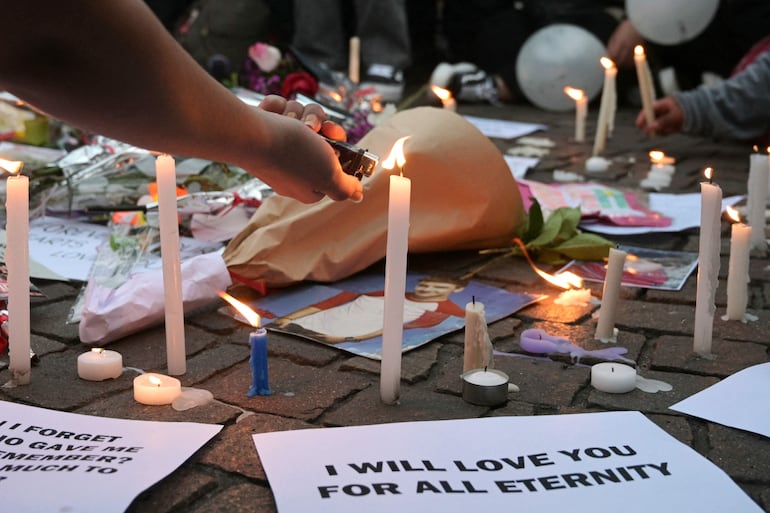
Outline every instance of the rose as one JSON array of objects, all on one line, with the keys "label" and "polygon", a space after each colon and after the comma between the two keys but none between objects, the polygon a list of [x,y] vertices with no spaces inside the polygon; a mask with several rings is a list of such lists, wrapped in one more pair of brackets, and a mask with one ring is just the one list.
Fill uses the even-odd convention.
[{"label": "rose", "polygon": [[318,90],[318,84],[314,77],[308,73],[303,71],[290,73],[284,78],[282,85],[280,94],[287,99],[296,93],[301,93],[309,97],[314,97]]},{"label": "rose", "polygon": [[274,70],[279,64],[282,58],[282,55],[279,49],[270,45],[259,42],[249,47],[248,52],[249,57],[254,61],[263,72],[268,73]]}]

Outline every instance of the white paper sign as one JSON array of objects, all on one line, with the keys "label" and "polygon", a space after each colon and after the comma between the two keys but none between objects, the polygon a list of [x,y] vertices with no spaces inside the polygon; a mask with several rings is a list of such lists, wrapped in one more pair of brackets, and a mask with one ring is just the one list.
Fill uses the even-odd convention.
[{"label": "white paper sign", "polygon": [[464,118],[479,129],[482,133],[488,137],[493,138],[512,139],[524,136],[540,130],[546,130],[546,125],[501,120],[499,119],[485,118],[473,116],[464,116]]},{"label": "white paper sign", "polygon": [[433,511],[452,513],[512,511],[552,513],[562,511],[573,513],[621,512],[634,513],[697,511],[719,513],[731,511],[763,512],[721,469],[662,430],[637,411],[582,414],[520,417],[499,417],[276,432],[253,435],[280,513],[379,513]]},{"label": "white paper sign", "polygon": [[174,422],[156,422],[114,419],[54,411],[0,401],[0,510],[15,513],[64,512],[91,513],[123,513],[138,494],[168,475],[222,429],[221,425]]},{"label": "white paper sign", "polygon": [[107,226],[78,222],[65,219],[47,217],[33,220],[30,224],[29,245],[29,251],[30,257],[43,266],[70,280],[87,281],[89,273],[94,261],[98,247],[109,238],[110,230]]},{"label": "white paper sign", "polygon": [[734,427],[770,437],[770,402],[765,391],[770,390],[770,363],[764,363],[747,368],[732,375],[704,390],[671,406],[670,409],[698,417],[727,426]]}]

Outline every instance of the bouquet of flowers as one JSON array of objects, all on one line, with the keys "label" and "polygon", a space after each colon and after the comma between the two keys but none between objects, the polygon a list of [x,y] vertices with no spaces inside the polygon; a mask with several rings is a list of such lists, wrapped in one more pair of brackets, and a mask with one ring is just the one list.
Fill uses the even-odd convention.
[{"label": "bouquet of flowers", "polygon": [[243,67],[241,80],[245,87],[262,94],[276,94],[287,98],[291,98],[298,93],[311,97],[315,96],[318,90],[318,83],[312,75],[301,68],[291,54],[284,54],[278,48],[262,42],[258,42],[248,48],[248,56]]}]

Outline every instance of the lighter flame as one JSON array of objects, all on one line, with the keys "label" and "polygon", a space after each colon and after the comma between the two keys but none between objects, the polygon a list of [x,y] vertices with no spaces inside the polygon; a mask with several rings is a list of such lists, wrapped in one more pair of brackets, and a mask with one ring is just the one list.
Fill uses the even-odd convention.
[{"label": "lighter flame", "polygon": [[223,291],[219,291],[218,295],[236,309],[247,321],[251,325],[256,328],[260,328],[260,316],[245,304]]},{"label": "lighter flame", "polygon": [[605,70],[609,70],[614,68],[615,66],[615,62],[610,59],[606,57],[600,57],[600,62],[602,66]]},{"label": "lighter flame", "polygon": [[585,96],[584,91],[580,89],[571,87],[569,86],[565,86],[564,89],[565,94],[569,96],[572,99],[576,101],[583,99]]},{"label": "lighter flame", "polygon": [[404,143],[409,137],[408,135],[397,140],[394,144],[389,155],[382,163],[382,167],[385,169],[393,169],[397,165],[401,168],[405,163],[405,158],[403,148]]},{"label": "lighter flame", "polygon": [[727,215],[730,220],[738,224],[741,220],[740,218],[740,214],[737,209],[736,209],[731,206],[727,206],[725,211]]},{"label": "lighter flame", "polygon": [[642,57],[646,56],[645,55],[645,51],[642,45],[636,45],[634,49],[634,52],[635,56]]},{"label": "lighter flame", "polygon": [[432,85],[431,88],[432,92],[442,101],[448,100],[452,97],[451,92],[447,89],[434,85]]},{"label": "lighter flame", "polygon": [[1,168],[12,174],[20,173],[23,163],[24,162],[18,161],[11,161],[3,159],[0,159],[0,168]]},{"label": "lighter flame", "polygon": [[157,376],[152,375],[148,377],[148,381],[153,385],[160,387],[160,386],[162,382]]}]

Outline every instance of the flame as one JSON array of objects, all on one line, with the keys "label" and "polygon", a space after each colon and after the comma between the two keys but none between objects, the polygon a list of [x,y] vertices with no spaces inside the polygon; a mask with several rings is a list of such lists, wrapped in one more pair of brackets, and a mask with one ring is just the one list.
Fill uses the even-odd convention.
[{"label": "flame", "polygon": [[652,162],[657,164],[661,162],[665,156],[665,153],[661,151],[657,150],[653,150],[649,152],[649,156]]},{"label": "flame", "polygon": [[104,350],[103,348],[93,348],[92,347],[91,352],[97,354],[102,354]]},{"label": "flame", "polygon": [[408,135],[397,140],[394,144],[389,155],[382,163],[382,167],[386,169],[393,169],[396,164],[401,168],[405,163],[405,157],[403,149],[404,142],[410,137]]},{"label": "flame", "polygon": [[580,89],[571,87],[569,86],[565,86],[564,89],[565,94],[571,98],[576,101],[582,100],[585,96],[584,91]]},{"label": "flame", "polygon": [[247,321],[251,325],[256,328],[260,328],[260,316],[245,304],[223,291],[219,291],[218,295],[236,309]]},{"label": "flame", "polygon": [[149,380],[150,384],[160,387],[160,386],[162,382],[157,376],[151,375],[148,378],[148,382]]},{"label": "flame", "polygon": [[606,57],[600,57],[600,62],[602,66],[605,70],[609,70],[614,68],[615,66],[615,62],[610,59]]},{"label": "flame", "polygon": [[432,85],[431,88],[432,92],[443,102],[452,98],[451,92],[447,89],[434,85]]},{"label": "flame", "polygon": [[19,161],[11,161],[3,159],[0,159],[0,167],[6,171],[12,174],[20,173],[22,168],[23,162]]},{"label": "flame", "polygon": [[737,209],[736,209],[731,206],[727,206],[725,211],[727,215],[730,220],[738,224],[741,220],[740,218],[740,214]]},{"label": "flame", "polygon": [[335,101],[338,102],[342,102],[342,95],[335,91],[328,91],[328,95]]},{"label": "flame", "polygon": [[714,173],[713,168],[709,167],[704,170],[704,175],[706,179],[710,182],[713,180]]},{"label": "flame", "polygon": [[531,259],[523,243],[520,239],[516,238],[513,241],[518,244],[528,262],[534,271],[545,280],[552,284],[564,289],[577,288],[581,288],[583,283],[583,279],[569,271],[566,271],[557,275],[552,275],[545,272],[538,268]]},{"label": "flame", "polygon": [[645,57],[645,51],[642,45],[636,45],[634,49],[634,55],[637,57]]}]

